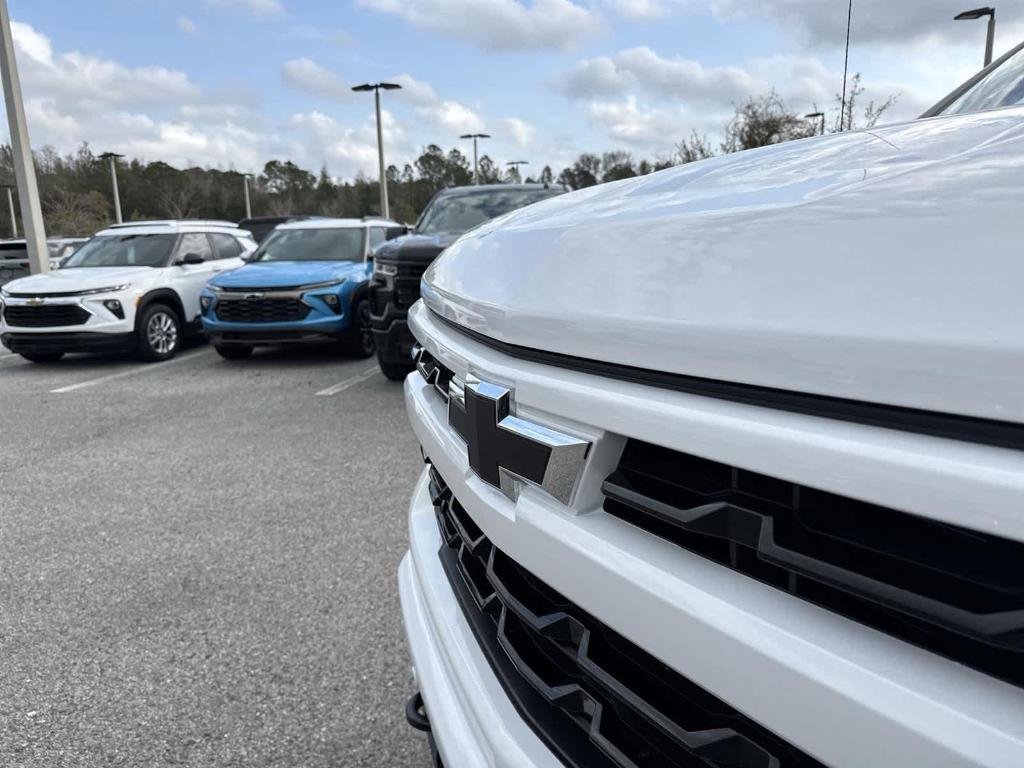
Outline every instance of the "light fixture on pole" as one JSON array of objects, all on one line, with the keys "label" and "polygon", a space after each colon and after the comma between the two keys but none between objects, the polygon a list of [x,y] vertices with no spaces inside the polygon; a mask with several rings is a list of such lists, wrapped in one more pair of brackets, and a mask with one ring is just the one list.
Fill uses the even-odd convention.
[{"label": "light fixture on pole", "polygon": [[386,176],[382,132],[380,98],[380,90],[392,90],[401,89],[400,84],[381,82],[373,84],[364,84],[352,87],[352,91],[361,92],[373,91],[375,95],[376,123],[378,144],[380,189],[380,199],[381,217],[390,218],[388,201],[387,182]]},{"label": "light fixture on pole", "polygon": [[805,116],[806,119],[820,119],[820,135],[825,135],[825,113],[820,111],[807,114]]},{"label": "light fixture on pole", "polygon": [[473,151],[474,185],[479,185],[478,157],[478,152],[477,143],[478,139],[490,138],[490,135],[483,133],[472,133],[468,134],[464,134],[459,137],[462,139],[473,139]]},{"label": "light fixture on pole", "polygon": [[116,223],[120,224],[123,220],[119,192],[116,164],[117,159],[124,157],[123,155],[111,152],[107,152],[100,155],[101,160],[105,159],[109,161],[112,182],[112,186]]},{"label": "light fixture on pole", "polygon": [[10,134],[13,166],[18,190],[31,274],[48,272],[50,263],[34,165],[28,133],[11,29],[10,18],[6,0],[0,0],[0,70]]},{"label": "light fixture on pole", "polygon": [[521,180],[519,168],[522,165],[528,164],[528,161],[524,160],[519,160],[515,161],[511,161],[506,164],[512,169],[517,179]]},{"label": "light fixture on pole", "polygon": [[6,189],[11,226],[12,238],[17,239],[18,237],[18,232],[13,197],[13,192],[16,186],[12,184],[5,184],[0,185]]},{"label": "light fixture on pole", "polygon": [[245,217],[248,219],[252,218],[251,200],[250,196],[249,181],[253,174],[243,174],[244,197],[245,211]]},{"label": "light fixture on pole", "polygon": [[987,67],[991,64],[993,56],[994,37],[995,29],[995,7],[983,7],[972,10],[962,12],[953,18],[956,20],[975,20],[987,16],[988,20],[984,66]]}]

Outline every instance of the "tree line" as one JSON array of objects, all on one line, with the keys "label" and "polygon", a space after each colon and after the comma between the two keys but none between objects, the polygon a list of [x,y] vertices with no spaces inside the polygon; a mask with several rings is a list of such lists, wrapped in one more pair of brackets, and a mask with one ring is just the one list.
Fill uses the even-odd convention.
[{"label": "tree line", "polygon": [[[723,128],[723,140],[716,146],[696,131],[680,141],[671,156],[638,160],[628,151],[585,153],[556,176],[548,165],[537,174],[522,179],[517,168],[503,170],[486,154],[479,161],[480,183],[504,183],[526,181],[564,184],[571,190],[631,177],[714,156],[809,136],[821,131],[819,122],[793,112],[774,91],[736,105],[734,114]],[[136,159],[118,162],[118,179],[124,220],[196,218],[239,220],[244,217],[243,174],[236,171],[194,167],[180,170],[160,161],[146,163]],[[52,235],[91,234],[113,221],[113,202],[109,167],[84,142],[75,153],[62,155],[49,146],[35,152],[36,169],[47,232]],[[344,217],[359,217],[380,213],[378,180],[359,175],[350,180],[334,179],[324,167],[316,174],[288,160],[270,160],[250,182],[253,215],[313,214]],[[431,143],[413,163],[386,168],[392,219],[414,222],[432,196],[441,189],[473,183],[472,163],[457,147],[446,151]],[[872,126],[894,104],[895,96],[857,112],[857,103],[863,89],[856,74],[847,102],[833,106],[825,130],[835,132],[845,127]],[[0,146],[0,178],[14,180],[10,146]],[[0,233],[8,228],[0,223]]]}]

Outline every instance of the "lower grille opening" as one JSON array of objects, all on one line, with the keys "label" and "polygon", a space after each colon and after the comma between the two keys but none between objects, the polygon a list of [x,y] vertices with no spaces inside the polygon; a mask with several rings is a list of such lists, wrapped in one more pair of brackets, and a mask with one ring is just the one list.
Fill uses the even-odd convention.
[{"label": "lower grille opening", "polygon": [[1024,684],[1024,574],[1019,565],[1024,557],[1024,544],[818,490],[631,439],[615,472],[604,481],[605,511],[651,533],[744,574],[867,625],[1016,684]]},{"label": "lower grille opening", "polygon": [[493,546],[460,503],[452,495],[440,474],[431,466],[430,490],[443,543],[439,556],[474,634],[505,690],[525,721],[562,761],[573,768],[819,768],[822,764],[754,722],[595,619]]},{"label": "lower grille opening", "polygon": [[307,317],[311,310],[310,306],[297,299],[280,299],[264,298],[255,299],[221,300],[216,304],[216,314],[218,319],[229,322],[250,322],[255,323],[288,322],[298,321]]},{"label": "lower grille opening", "polygon": [[56,327],[80,325],[85,324],[92,315],[80,305],[72,304],[55,304],[34,307],[30,306],[7,306],[4,311],[4,318],[7,324],[12,327]]}]

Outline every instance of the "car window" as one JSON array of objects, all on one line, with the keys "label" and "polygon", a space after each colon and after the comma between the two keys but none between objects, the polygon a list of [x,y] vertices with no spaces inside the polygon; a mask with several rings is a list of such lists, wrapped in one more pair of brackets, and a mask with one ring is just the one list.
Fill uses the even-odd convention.
[{"label": "car window", "polygon": [[423,213],[416,229],[417,233],[424,234],[452,233],[461,234],[491,219],[517,209],[562,193],[562,188],[534,188],[488,189],[464,191],[440,195],[434,198]]},{"label": "car window", "polygon": [[371,251],[386,240],[386,229],[379,227],[372,227],[369,231],[369,247]]},{"label": "car window", "polygon": [[176,234],[123,234],[94,237],[74,253],[64,266],[77,268],[94,267],[136,266],[143,267],[163,267],[167,265],[169,256],[176,240]]},{"label": "car window", "polygon": [[203,257],[204,261],[213,259],[214,257],[212,249],[205,233],[186,233],[182,235],[177,252],[177,258],[180,259],[191,253],[196,253]]},{"label": "car window", "polygon": [[218,233],[210,233],[210,237],[212,241],[218,259],[225,259],[238,257],[242,251],[242,246],[236,238],[226,234]]},{"label": "car window", "polygon": [[941,114],[957,114],[974,113],[1004,107],[1024,104],[1024,49],[1021,50],[998,66],[967,90],[943,110]]}]

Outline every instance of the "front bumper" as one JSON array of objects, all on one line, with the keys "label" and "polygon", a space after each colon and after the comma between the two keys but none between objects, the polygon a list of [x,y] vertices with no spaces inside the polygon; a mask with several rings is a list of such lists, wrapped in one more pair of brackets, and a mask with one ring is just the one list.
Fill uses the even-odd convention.
[{"label": "front bumper", "polygon": [[0,342],[14,353],[67,353],[84,352],[93,353],[130,351],[136,346],[136,335],[132,333],[66,332],[54,333],[36,332],[32,333],[6,332],[0,335]]},{"label": "front bumper", "polygon": [[438,557],[441,541],[427,487],[428,477],[425,469],[417,484],[409,510],[410,549],[399,566],[399,588],[404,622],[416,676],[423,695],[433,734],[445,765],[452,768],[559,768],[561,764],[519,716],[492,671],[464,617]]},{"label": "front bumper", "polygon": [[[1013,461],[1001,451],[667,392],[510,359],[444,327],[421,304],[410,313],[413,327],[424,346],[458,375],[473,374],[514,388],[518,408],[553,428],[588,437],[595,444],[572,505],[566,506],[530,486],[524,488],[516,504],[476,476],[468,466],[465,443],[448,427],[446,406],[433,387],[414,375],[405,380],[407,410],[421,445],[466,511],[497,548],[617,632],[759,724],[827,765],[880,768],[903,766],[1024,766],[1024,691],[743,576],[608,515],[602,508],[601,482],[616,464],[624,435],[638,435],[660,444],[694,446],[776,474],[805,472],[837,484],[856,482],[859,493],[899,496],[907,508],[967,510],[988,499],[992,511],[1012,507],[1014,494],[994,468]],[[443,659],[449,643],[474,643],[472,636],[448,639],[454,626],[465,636],[467,624],[444,582],[433,587],[447,596],[424,602],[427,617],[406,617],[411,645],[428,621]],[[410,522],[412,561],[418,570],[434,568],[443,579],[437,553],[440,539],[432,516],[415,508],[427,503],[421,481]],[[461,688],[495,690],[496,680],[489,667],[459,665]],[[442,750],[467,738],[463,721],[445,730],[446,710],[429,711]],[[421,677],[422,690],[430,709],[434,683]]]},{"label": "front bumper", "polygon": [[408,365],[409,369],[412,370],[411,352],[416,342],[407,322],[404,315],[385,324],[374,319],[373,334],[377,352],[380,359],[388,363]]}]

